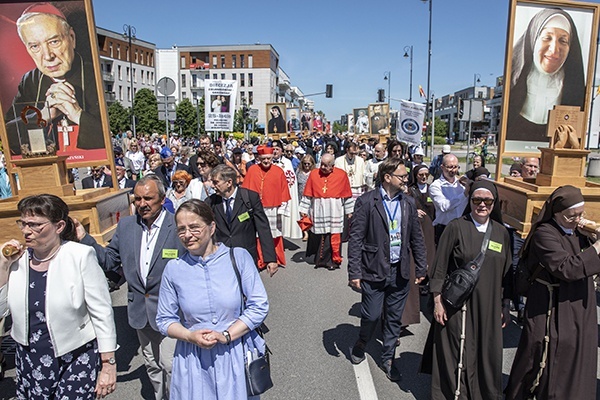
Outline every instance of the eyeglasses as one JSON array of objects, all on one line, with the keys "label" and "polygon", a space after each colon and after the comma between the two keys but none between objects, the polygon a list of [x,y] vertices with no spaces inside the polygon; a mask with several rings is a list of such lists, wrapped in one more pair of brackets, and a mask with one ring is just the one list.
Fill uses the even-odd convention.
[{"label": "eyeglasses", "polygon": [[397,174],[391,174],[391,176],[395,177],[402,180],[407,180],[408,178],[408,174],[399,175]]},{"label": "eyeglasses", "polygon": [[206,166],[207,164],[204,162],[200,163],[197,163],[197,166],[202,168]]},{"label": "eyeglasses", "polygon": [[185,236],[186,232],[189,231],[193,236],[197,236],[201,234],[208,225],[201,226],[199,225],[191,225],[187,227],[178,227],[177,230],[177,235],[180,236]]},{"label": "eyeglasses", "polygon": [[302,163],[302,165],[309,165],[307,166],[313,165],[309,162],[305,162],[307,163]]},{"label": "eyeglasses", "polygon": [[428,177],[431,175],[428,173],[420,173],[416,175],[419,177]]},{"label": "eyeglasses", "polygon": [[475,197],[470,200],[472,201],[474,205],[479,205],[483,202],[487,207],[492,206],[495,200],[491,198],[475,198]]},{"label": "eyeglasses", "polygon": [[571,223],[579,221],[587,216],[586,212],[581,212],[583,213],[570,217],[568,217],[563,214],[563,218],[564,218],[566,222]]},{"label": "eyeglasses", "polygon": [[52,221],[41,222],[43,223],[33,222],[28,222],[21,220],[17,220],[16,223],[20,230],[22,230],[26,227],[30,229],[32,231],[36,233],[42,232],[41,231],[45,225],[49,224]]},{"label": "eyeglasses", "polygon": [[182,180],[174,180],[176,181],[172,181],[173,186],[180,185],[185,185],[186,182]]},{"label": "eyeglasses", "polygon": [[455,165],[447,166],[448,165],[443,165],[443,167],[449,170],[460,169],[460,166]]}]

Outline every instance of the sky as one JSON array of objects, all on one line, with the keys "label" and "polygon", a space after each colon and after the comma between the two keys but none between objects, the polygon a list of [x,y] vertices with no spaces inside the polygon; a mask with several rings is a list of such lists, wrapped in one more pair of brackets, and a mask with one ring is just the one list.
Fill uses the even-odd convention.
[{"label": "sky", "polygon": [[[335,120],[357,108],[376,102],[378,89],[385,88],[387,100],[388,81],[383,80],[386,72],[390,71],[392,108],[397,109],[400,103],[393,99],[409,99],[410,60],[403,57],[405,46],[413,45],[413,101],[421,101],[418,90],[419,84],[427,92],[427,68],[429,13],[429,3],[418,0],[380,0],[376,2],[354,1],[305,0],[301,2],[256,0],[248,1],[234,0],[219,2],[176,0],[170,2],[151,0],[95,0],[93,4],[96,26],[122,33],[124,24],[134,25],[139,39],[156,44],[157,48],[170,48],[174,46],[270,43],[279,54],[281,67],[290,78],[291,84],[300,88],[306,94],[324,92],[326,84],[333,84],[333,98],[329,99],[323,95],[312,97],[316,110],[322,110],[329,120]],[[431,92],[438,97],[472,86],[476,75],[480,80],[479,85],[494,86],[496,77],[503,75],[509,5],[509,0],[432,0],[432,21]]]}]

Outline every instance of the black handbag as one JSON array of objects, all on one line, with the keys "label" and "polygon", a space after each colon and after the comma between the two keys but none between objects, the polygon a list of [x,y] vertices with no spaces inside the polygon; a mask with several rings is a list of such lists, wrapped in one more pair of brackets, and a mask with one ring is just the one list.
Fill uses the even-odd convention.
[{"label": "black handbag", "polygon": [[[269,350],[265,343],[265,353],[257,358],[253,359],[250,363],[245,363],[246,369],[246,373],[247,391],[249,396],[258,396],[274,386],[271,378]],[[245,309],[246,297],[243,292],[241,277],[234,255],[233,248],[230,248],[230,254],[231,262],[237,278],[242,300],[242,311]],[[264,339],[264,333],[268,332],[268,328],[263,324],[255,329],[259,336]],[[242,337],[242,341],[244,344],[244,337]]]},{"label": "black handbag", "polygon": [[479,279],[480,273],[480,269],[485,257],[485,253],[487,249],[491,235],[492,225],[492,221],[489,220],[485,235],[482,244],[481,251],[474,260],[467,263],[446,276],[441,292],[441,297],[447,304],[456,309],[460,309],[471,295]]}]

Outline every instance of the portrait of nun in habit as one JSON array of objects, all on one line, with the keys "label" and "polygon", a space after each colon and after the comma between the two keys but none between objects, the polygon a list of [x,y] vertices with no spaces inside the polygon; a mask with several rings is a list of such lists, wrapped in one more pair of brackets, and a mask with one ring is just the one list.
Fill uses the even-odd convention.
[{"label": "portrait of nun in habit", "polygon": [[539,142],[548,142],[546,131],[548,120],[548,112],[556,105],[563,105],[583,107],[585,96],[585,81],[582,51],[576,27],[570,14],[559,8],[548,8],[540,11],[531,19],[524,33],[514,45],[512,59],[512,73],[506,135],[507,140]]}]

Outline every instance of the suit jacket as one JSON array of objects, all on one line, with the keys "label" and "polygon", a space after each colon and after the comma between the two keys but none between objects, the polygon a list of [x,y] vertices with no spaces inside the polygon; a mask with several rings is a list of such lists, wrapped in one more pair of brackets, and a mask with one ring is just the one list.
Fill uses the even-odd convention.
[{"label": "suit jacket", "polygon": [[[231,224],[228,224],[226,219],[224,201],[223,197],[217,194],[210,195],[205,201],[212,209],[215,216],[216,226],[216,231],[215,236],[217,241],[223,243],[229,247],[241,247],[246,249],[252,256],[256,264],[258,255],[257,248],[256,235],[258,231],[264,261],[267,263],[277,261],[274,244],[269,225],[269,222],[266,216],[258,193],[238,186],[233,206]],[[241,191],[247,192],[250,205],[252,208],[252,213],[243,201]],[[250,218],[244,220],[245,213],[249,214]]]},{"label": "suit jacket", "polygon": [[[46,287],[46,311],[45,316],[54,350],[55,357],[61,356],[97,338],[99,352],[109,352],[117,350],[117,338],[110,295],[105,277],[97,263],[94,251],[89,247],[75,242],[67,241],[49,265]],[[29,277],[29,253],[25,252],[23,256],[11,265],[8,284],[0,288],[0,316],[5,316],[10,309],[13,322],[11,334],[15,341],[24,346],[29,346],[29,314],[28,299]]]},{"label": "suit jacket", "polygon": [[[351,222],[348,246],[348,261],[349,279],[359,279],[374,282],[385,281],[390,273],[390,247],[389,226],[380,191],[380,185],[375,189],[364,194],[357,199]],[[417,209],[413,199],[403,194],[400,202],[401,212],[401,275],[405,280],[410,278],[410,251],[415,261],[416,277],[426,277],[427,269],[426,250],[422,233],[418,219]]]},{"label": "suit jacket", "polygon": [[165,210],[165,216],[158,235],[145,285],[140,274],[140,267],[139,258],[142,239],[142,220],[138,215],[130,216],[121,219],[117,225],[116,231],[109,245],[105,247],[98,244],[90,235],[86,235],[81,242],[94,247],[100,266],[107,271],[115,271],[122,265],[124,275],[128,285],[128,316],[129,324],[135,329],[141,329],[149,324],[157,332],[156,317],[159,291],[163,271],[167,263],[172,258],[167,258],[163,251],[167,249],[177,249],[179,257],[185,250],[177,236],[174,216]]},{"label": "suit jacket", "polygon": [[[165,186],[166,189],[169,189],[171,185],[170,179],[167,178],[167,168],[163,165],[161,165],[161,166],[153,170],[153,171],[161,180]],[[179,170],[183,170],[191,174],[192,174],[190,167],[184,164],[179,163],[175,163],[175,171]]]},{"label": "suit jacket", "polygon": [[125,183],[124,188],[127,188],[131,189],[130,192],[130,194],[133,194],[133,190],[136,184],[136,181],[133,180],[125,177]]},{"label": "suit jacket", "polygon": [[[94,188],[94,181],[92,176],[89,176],[82,179],[82,187],[83,189],[87,189]],[[103,183],[101,187],[108,187],[112,188],[113,187],[112,182],[112,177],[108,176],[109,175],[104,175],[104,178]]]}]

